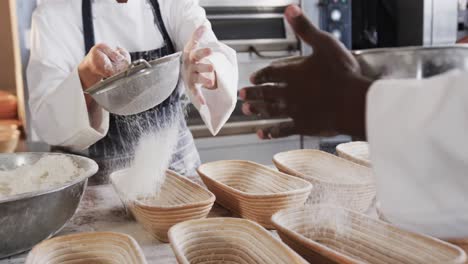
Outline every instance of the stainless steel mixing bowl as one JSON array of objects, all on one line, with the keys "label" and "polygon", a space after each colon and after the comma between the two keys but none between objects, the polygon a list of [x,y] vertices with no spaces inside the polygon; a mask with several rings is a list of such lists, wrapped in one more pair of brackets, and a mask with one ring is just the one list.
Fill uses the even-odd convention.
[{"label": "stainless steel mixing bowl", "polygon": [[[420,79],[430,77],[453,69],[468,70],[468,44],[456,44],[452,45],[433,47],[418,47],[386,48],[361,50],[353,51],[352,53],[359,63],[364,76],[371,78],[372,80],[381,79],[412,78]],[[300,56],[296,56],[275,61],[273,64],[280,65],[284,63],[299,63],[306,57]]]},{"label": "stainless steel mixing bowl", "polygon": [[29,249],[39,242],[56,234],[74,214],[81,200],[88,178],[96,173],[98,169],[97,164],[92,160],[87,158],[71,155],[51,153],[17,153],[13,154],[0,154],[0,168],[9,170],[25,164],[33,164],[41,158],[47,155],[65,155],[73,159],[79,167],[84,170],[83,174],[78,176],[72,181],[53,188],[39,191],[15,195],[4,198],[0,198],[0,258],[2,258],[20,253]]},{"label": "stainless steel mixing bowl", "polygon": [[453,69],[468,70],[468,45],[449,45],[451,46],[431,47],[415,47],[395,48],[375,49],[356,51],[352,53],[357,59],[361,67],[362,73],[366,76],[372,79],[403,78],[413,78],[420,79],[440,74]]}]

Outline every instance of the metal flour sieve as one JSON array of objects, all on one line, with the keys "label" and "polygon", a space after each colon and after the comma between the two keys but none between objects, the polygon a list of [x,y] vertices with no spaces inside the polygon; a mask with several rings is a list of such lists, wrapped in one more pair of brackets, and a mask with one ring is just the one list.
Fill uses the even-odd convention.
[{"label": "metal flour sieve", "polygon": [[152,108],[164,101],[174,90],[177,86],[180,74],[181,56],[180,52],[151,61],[141,60],[133,61],[126,71],[117,74],[101,81],[86,90],[85,93],[91,95],[98,104],[111,113],[119,115],[131,115],[140,113]]}]

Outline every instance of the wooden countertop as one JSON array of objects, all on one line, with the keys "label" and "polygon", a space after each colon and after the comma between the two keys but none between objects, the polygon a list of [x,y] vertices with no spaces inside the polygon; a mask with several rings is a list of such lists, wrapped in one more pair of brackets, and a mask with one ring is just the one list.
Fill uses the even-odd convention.
[{"label": "wooden countertop", "polygon": [[[143,251],[148,263],[164,263],[166,264],[177,263],[170,244],[161,242],[154,238],[138,223],[127,214],[119,198],[111,185],[98,185],[96,186],[87,186],[85,193],[77,211],[73,217],[56,236],[80,232],[109,231],[125,233],[133,237],[139,244]],[[230,212],[215,203],[208,217],[228,217],[232,216]],[[0,264],[15,264],[24,263],[28,252],[8,258],[0,260]],[[198,177],[190,177],[191,180],[203,185]],[[371,208],[369,214],[376,217],[375,209]],[[271,231],[278,240],[279,238],[275,231]]]},{"label": "wooden countertop", "polygon": [[[143,251],[148,263],[177,263],[170,244],[161,242],[157,240],[144,230],[143,227],[128,215],[111,185],[100,185],[98,186],[89,186],[87,187],[83,198],[77,211],[73,217],[58,234],[57,236],[73,233],[81,232],[104,231],[109,231],[125,233],[133,237],[139,244]],[[15,264],[24,263],[27,253],[5,259],[0,260],[0,264]],[[229,212],[215,204],[208,217],[231,216]]]}]

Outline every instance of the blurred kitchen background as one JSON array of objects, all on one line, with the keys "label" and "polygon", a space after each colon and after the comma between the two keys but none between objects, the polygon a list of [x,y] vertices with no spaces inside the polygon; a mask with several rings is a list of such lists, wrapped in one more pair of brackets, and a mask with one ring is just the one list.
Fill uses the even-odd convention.
[{"label": "blurred kitchen background", "polygon": [[[436,45],[453,44],[459,38],[465,36],[468,24],[466,10],[467,0],[290,0],[201,0],[200,3],[206,10],[207,15],[218,38],[237,51],[238,55],[240,77],[239,88],[247,86],[249,75],[258,69],[266,66],[276,59],[296,55],[306,55],[312,52],[308,47],[301,44],[285,21],[282,11],[290,4],[297,4],[301,6],[312,21],[322,29],[331,33],[342,41],[348,49],[360,49],[420,45]],[[28,96],[25,78],[25,70],[29,56],[29,41],[31,17],[33,11],[40,0],[0,0],[0,60],[2,64],[0,74],[0,121],[18,124],[22,131],[22,137],[16,151],[41,151],[48,150],[48,146],[40,142],[30,125],[31,115],[26,104]],[[263,163],[271,163],[270,159],[274,154],[282,151],[303,148],[319,148],[332,151],[336,144],[352,140],[346,135],[330,138],[296,136],[268,141],[260,141],[255,134],[256,129],[263,126],[268,126],[287,119],[262,119],[243,116],[240,101],[230,120],[217,137],[211,137],[194,108],[189,109],[188,120],[202,158],[204,162],[222,159],[245,159]],[[15,99],[7,98],[6,93],[16,95]]]}]

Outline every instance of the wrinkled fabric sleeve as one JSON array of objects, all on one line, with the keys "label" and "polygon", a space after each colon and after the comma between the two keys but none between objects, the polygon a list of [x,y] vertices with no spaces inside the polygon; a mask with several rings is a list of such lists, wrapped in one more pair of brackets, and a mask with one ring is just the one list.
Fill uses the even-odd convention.
[{"label": "wrinkled fabric sleeve", "polygon": [[173,40],[177,50],[182,51],[185,45],[191,38],[193,32],[201,25],[205,25],[208,29],[200,41],[200,48],[208,47],[213,50],[213,54],[206,59],[213,64],[216,74],[218,88],[214,90],[202,89],[202,92],[207,104],[204,106],[200,106],[198,101],[194,100],[190,91],[185,91],[199,112],[212,134],[216,135],[229,118],[235,107],[237,101],[238,79],[238,70],[237,59],[235,51],[224,44],[219,42],[211,29],[211,25],[206,16],[205,11],[196,0],[180,0],[176,1],[164,0],[159,0],[162,5],[163,16],[165,19],[165,23]]},{"label": "wrinkled fabric sleeve", "polygon": [[367,96],[367,132],[372,163],[377,183],[377,194],[382,212],[388,220],[404,228],[442,238],[468,237],[468,180],[468,73],[459,71],[453,71],[424,80],[387,80],[377,81],[371,88]]},{"label": "wrinkled fabric sleeve", "polygon": [[39,8],[34,13],[32,22],[31,56],[27,69],[27,78],[29,93],[29,103],[33,128],[38,135],[40,139],[51,145],[67,147],[76,150],[83,150],[106,135],[109,124],[109,113],[94,103],[87,107],[78,72],[76,67],[78,62],[73,61],[73,56],[70,52],[69,43],[65,43],[68,38],[53,30],[58,25],[51,25],[46,14]]}]

